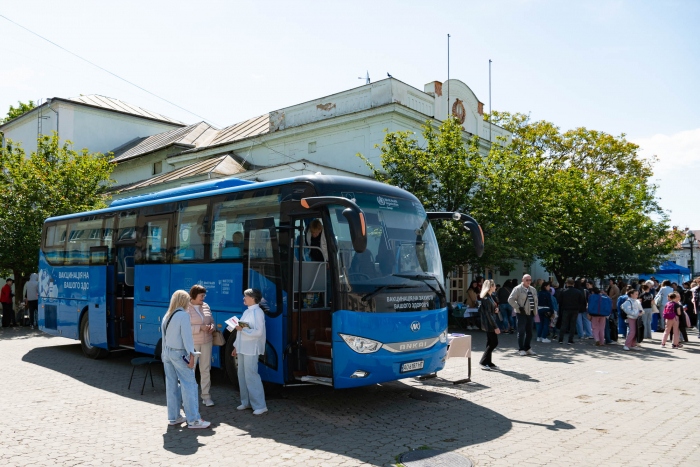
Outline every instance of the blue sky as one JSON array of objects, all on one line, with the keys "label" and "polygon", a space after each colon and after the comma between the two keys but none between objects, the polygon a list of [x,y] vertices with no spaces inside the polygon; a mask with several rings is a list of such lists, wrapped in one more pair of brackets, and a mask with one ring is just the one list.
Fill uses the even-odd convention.
[{"label": "blue sky", "polygon": [[[107,2],[82,1],[25,1],[4,4],[0,13],[137,84],[217,124],[227,125],[264,113],[360,85],[367,70],[373,80],[385,78],[387,73],[422,90],[424,83],[447,78],[446,33],[452,34],[450,76],[464,81],[488,107],[488,59],[493,59],[492,100],[494,109],[530,113],[532,118],[553,121],[563,129],[582,126],[626,137],[642,146],[643,155],[659,157],[656,174],[662,206],[671,212],[673,224],[700,229],[700,217],[693,198],[700,160],[700,32],[700,1],[554,1],[536,0],[432,2],[418,1],[289,2],[133,1]],[[19,100],[97,93],[114,97],[190,123],[201,120],[80,61],[1,18],[0,111]]]}]

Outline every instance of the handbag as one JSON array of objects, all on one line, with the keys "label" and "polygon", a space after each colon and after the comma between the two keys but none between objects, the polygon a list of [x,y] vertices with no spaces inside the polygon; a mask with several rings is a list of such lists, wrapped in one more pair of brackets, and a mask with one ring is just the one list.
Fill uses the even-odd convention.
[{"label": "handbag", "polygon": [[224,346],[226,343],[225,338],[224,340],[223,333],[219,330],[214,330],[212,334],[212,340],[213,340],[212,344],[215,346]]}]

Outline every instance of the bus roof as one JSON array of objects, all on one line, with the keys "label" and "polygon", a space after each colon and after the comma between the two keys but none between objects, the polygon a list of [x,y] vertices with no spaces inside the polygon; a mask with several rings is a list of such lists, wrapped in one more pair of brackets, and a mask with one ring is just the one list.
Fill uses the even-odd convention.
[{"label": "bus roof", "polygon": [[329,192],[331,187],[338,192],[347,191],[372,192],[410,199],[418,201],[414,195],[400,188],[375,181],[351,177],[318,175],[280,179],[266,182],[253,182],[237,179],[226,179],[204,182],[166,190],[116,200],[108,207],[103,209],[47,218],[45,222],[54,221],[118,211],[168,202],[172,202],[230,193],[284,185],[294,183],[305,182],[313,184],[320,192]]}]

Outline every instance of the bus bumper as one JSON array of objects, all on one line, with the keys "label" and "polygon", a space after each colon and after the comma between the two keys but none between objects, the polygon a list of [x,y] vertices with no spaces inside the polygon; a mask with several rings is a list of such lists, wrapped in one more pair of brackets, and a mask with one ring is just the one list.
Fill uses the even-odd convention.
[{"label": "bus bumper", "polygon": [[[343,342],[334,342],[333,364],[334,382],[334,388],[349,388],[375,384],[433,373],[444,368],[448,344],[439,342],[426,350],[398,353],[393,353],[383,349],[371,354],[359,354],[355,352]],[[404,363],[418,362],[423,361],[423,369],[401,373],[401,368]],[[368,373],[366,377],[351,377],[358,370]]]}]

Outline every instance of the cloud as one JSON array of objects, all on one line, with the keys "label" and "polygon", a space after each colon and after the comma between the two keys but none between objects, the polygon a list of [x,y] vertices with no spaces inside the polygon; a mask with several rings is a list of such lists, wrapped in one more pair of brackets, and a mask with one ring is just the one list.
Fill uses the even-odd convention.
[{"label": "cloud", "polygon": [[16,67],[7,70],[0,70],[0,87],[11,88],[17,90],[31,90],[35,89],[27,84],[35,75],[34,69],[22,66]]},{"label": "cloud", "polygon": [[700,128],[667,135],[659,134],[646,138],[637,139],[631,141],[640,146],[640,153],[643,157],[650,158],[655,155],[658,159],[654,166],[654,180],[658,187],[657,195],[661,199],[660,204],[670,213],[672,225],[696,229],[700,228],[700,212],[697,208],[697,202],[694,196],[694,191],[697,186],[698,170],[700,166]]},{"label": "cloud", "polygon": [[697,129],[685,131],[669,135],[659,134],[646,138],[637,139],[631,141],[640,146],[640,153],[644,158],[658,157],[658,161],[655,165],[654,170],[656,176],[662,177],[670,173],[677,174],[679,169],[690,168],[697,170],[700,159],[700,128]]}]

